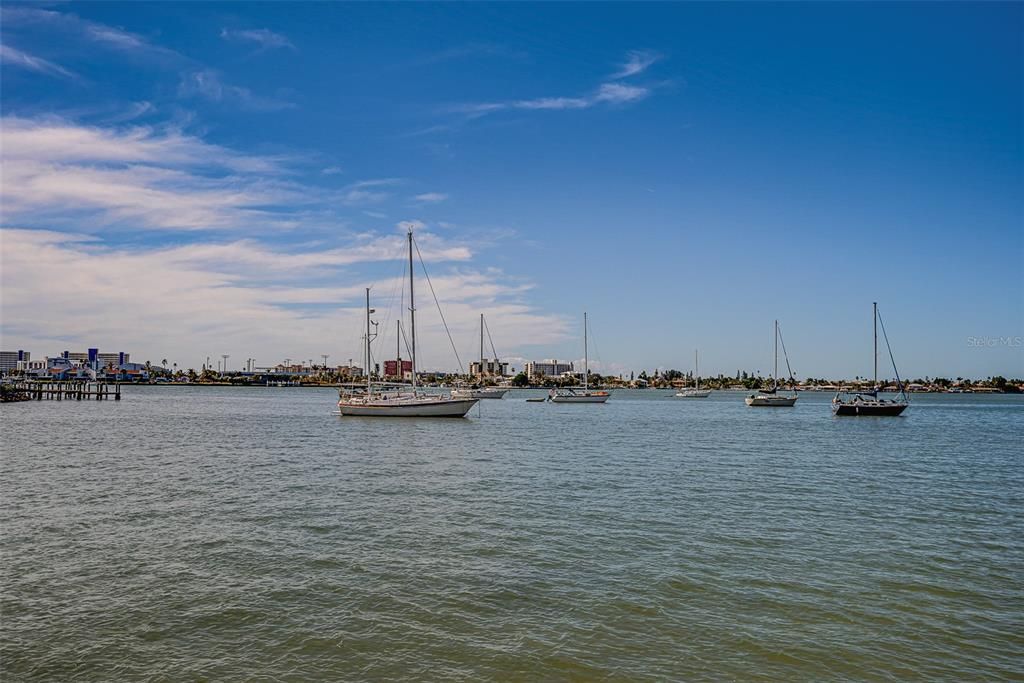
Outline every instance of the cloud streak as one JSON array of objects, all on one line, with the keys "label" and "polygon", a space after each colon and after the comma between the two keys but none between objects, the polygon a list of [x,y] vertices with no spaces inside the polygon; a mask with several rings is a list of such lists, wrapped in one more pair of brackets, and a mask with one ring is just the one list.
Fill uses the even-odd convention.
[{"label": "cloud streak", "polygon": [[415,196],[414,200],[424,203],[437,203],[445,201],[448,199],[449,195],[437,192],[430,192],[424,193]]},{"label": "cloud streak", "polygon": [[185,57],[176,51],[151,43],[143,37],[119,28],[81,18],[74,14],[21,5],[13,6],[8,5],[3,7],[0,13],[8,29],[15,27],[41,27],[46,30],[52,40],[54,32],[61,32],[79,37],[112,50],[131,53],[138,56],[176,62],[187,61]]},{"label": "cloud streak", "polygon": [[61,77],[69,79],[78,79],[77,75],[69,70],[55,63],[17,49],[7,44],[0,44],[0,62],[11,66],[15,66],[44,75]]},{"label": "cloud streak", "polygon": [[576,97],[548,97],[493,103],[484,103],[464,105],[454,110],[477,118],[478,117],[506,110],[576,110],[590,108],[600,104],[619,105],[640,101],[650,95],[651,91],[649,87],[627,85],[616,83],[605,83],[588,95]]},{"label": "cloud streak", "polygon": [[223,28],[220,34],[221,38],[228,41],[256,43],[261,51],[282,48],[297,50],[295,46],[287,37],[264,28],[258,29],[233,29]]},{"label": "cloud streak", "polygon": [[621,79],[636,75],[644,72],[652,65],[661,59],[661,56],[656,53],[646,50],[633,50],[628,53],[625,61],[620,66],[619,70],[612,74],[609,78],[616,79]]},{"label": "cloud streak", "polygon": [[[449,109],[450,112],[462,114],[471,119],[509,110],[534,111],[556,111],[588,109],[599,105],[618,106],[637,102],[645,99],[653,93],[651,86],[626,84],[615,81],[641,73],[661,57],[653,53],[644,51],[634,51],[627,54],[626,60],[618,71],[609,77],[613,80],[602,83],[594,90],[586,94],[574,96],[555,96],[492,102],[483,102],[458,105]],[[436,126],[423,132],[436,132],[444,128]]]},{"label": "cloud streak", "polygon": [[257,95],[247,88],[226,83],[219,71],[212,69],[202,69],[184,74],[179,85],[178,94],[183,97],[197,96],[216,103],[230,104],[251,111],[269,112],[295,108],[297,104],[285,100]]}]

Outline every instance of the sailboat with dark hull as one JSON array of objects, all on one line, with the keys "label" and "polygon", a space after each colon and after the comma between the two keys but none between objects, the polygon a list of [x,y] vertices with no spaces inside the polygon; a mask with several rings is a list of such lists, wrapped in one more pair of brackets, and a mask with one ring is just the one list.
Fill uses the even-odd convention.
[{"label": "sailboat with dark hull", "polygon": [[880,398],[878,388],[878,338],[877,334],[880,321],[876,302],[873,307],[874,343],[874,372],[872,389],[867,391],[838,391],[832,402],[833,413],[838,416],[899,416],[905,411],[909,403],[892,354],[883,323],[882,327],[883,335],[897,381],[898,395],[896,399],[888,400]]}]

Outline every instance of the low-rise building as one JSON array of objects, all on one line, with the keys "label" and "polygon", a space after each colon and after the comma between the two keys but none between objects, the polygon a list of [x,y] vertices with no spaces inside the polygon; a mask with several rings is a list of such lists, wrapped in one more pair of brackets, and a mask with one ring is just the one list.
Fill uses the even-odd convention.
[{"label": "low-rise building", "polygon": [[411,380],[412,368],[412,364],[411,360],[401,360],[401,374],[398,367],[399,360],[384,360],[384,374],[386,378],[399,379],[406,381]]}]

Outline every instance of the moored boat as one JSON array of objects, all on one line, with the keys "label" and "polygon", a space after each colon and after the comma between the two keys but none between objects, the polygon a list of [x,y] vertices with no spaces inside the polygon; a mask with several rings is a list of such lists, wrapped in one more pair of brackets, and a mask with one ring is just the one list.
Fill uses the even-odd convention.
[{"label": "moored boat", "polygon": [[[462,387],[456,388],[451,392],[453,398],[494,399],[501,399],[509,390],[503,387],[485,386],[482,383],[486,374],[485,370],[484,345],[484,335],[485,327],[484,316],[481,312],[480,319],[480,331],[479,386]],[[492,342],[492,352],[494,352],[494,364],[498,369],[498,375],[501,375],[500,365]]]},{"label": "moored boat", "polygon": [[408,233],[409,255],[409,284],[411,327],[411,388],[396,388],[388,389],[382,386],[374,387],[371,377],[372,358],[370,342],[378,335],[370,330],[377,325],[370,317],[374,310],[370,308],[370,289],[366,288],[366,305],[365,360],[366,388],[358,392],[341,390],[338,405],[340,414],[344,416],[377,417],[464,417],[474,405],[478,404],[478,399],[470,397],[454,397],[442,394],[425,393],[417,391],[416,365],[416,332],[413,272],[413,234],[411,228]]},{"label": "moored boat", "polygon": [[880,319],[876,301],[873,305],[874,357],[873,362],[874,372],[872,390],[839,390],[832,401],[832,409],[835,416],[900,416],[910,404],[898,372],[883,323],[882,327],[883,335],[897,382],[898,396],[894,399],[883,399],[879,397],[878,384],[878,339],[877,335]]},{"label": "moored boat", "polygon": [[710,390],[701,390],[699,384],[699,368],[697,350],[695,350],[695,366],[694,377],[695,383],[694,387],[683,388],[675,394],[676,397],[685,398],[707,398],[710,394]]},{"label": "moored boat", "polygon": [[556,403],[605,403],[612,395],[607,391],[593,391],[589,389],[588,337],[587,324],[587,313],[584,311],[584,362],[583,387],[551,389],[549,393],[549,401]]},{"label": "moored boat", "polygon": [[[793,407],[799,397],[794,390],[787,394],[779,393],[778,374],[778,349],[781,336],[777,319],[774,324],[774,367],[772,388],[761,390],[745,398],[746,405],[752,407]],[[795,383],[783,341],[783,350],[791,385]]]},{"label": "moored boat", "polygon": [[501,399],[508,391],[508,389],[497,387],[468,387],[455,389],[451,392],[452,398],[496,399]]}]

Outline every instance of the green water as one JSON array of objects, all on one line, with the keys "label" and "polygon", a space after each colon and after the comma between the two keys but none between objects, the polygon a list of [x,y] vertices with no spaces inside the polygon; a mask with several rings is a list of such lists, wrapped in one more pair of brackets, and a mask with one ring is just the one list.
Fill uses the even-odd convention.
[{"label": "green water", "polygon": [[1010,396],[921,396],[902,418],[834,418],[826,394],[804,394],[794,409],[747,409],[740,394],[717,393],[707,400],[676,400],[660,392],[617,392],[607,405],[526,404],[525,391],[487,402],[467,420],[382,420],[337,417],[332,390],[244,388],[128,387],[123,402],[34,402],[2,406],[0,665],[3,681],[360,680],[1021,680],[1024,675],[1024,399]]}]

